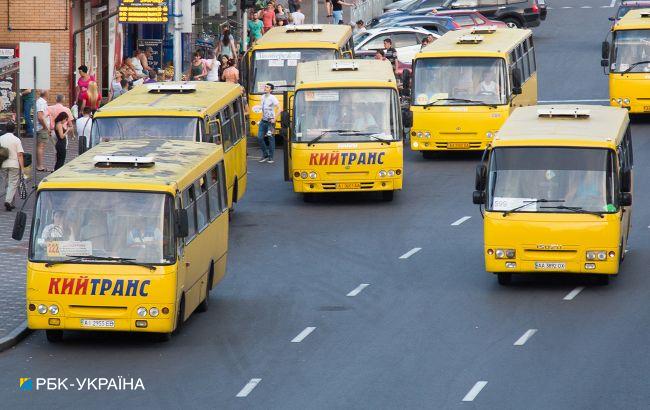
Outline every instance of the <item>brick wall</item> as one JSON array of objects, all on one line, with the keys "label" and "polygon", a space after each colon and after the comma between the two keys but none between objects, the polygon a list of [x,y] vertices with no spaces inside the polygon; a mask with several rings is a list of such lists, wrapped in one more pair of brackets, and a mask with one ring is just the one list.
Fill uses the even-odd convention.
[{"label": "brick wall", "polygon": [[70,38],[72,31],[70,25],[70,16],[72,12],[70,0],[0,0],[0,44],[6,46],[17,44],[22,41],[41,42],[51,43],[51,54],[50,103],[54,102],[56,94],[63,94],[66,99],[65,104],[69,105],[70,80],[69,75],[69,64],[71,56],[70,43]]}]

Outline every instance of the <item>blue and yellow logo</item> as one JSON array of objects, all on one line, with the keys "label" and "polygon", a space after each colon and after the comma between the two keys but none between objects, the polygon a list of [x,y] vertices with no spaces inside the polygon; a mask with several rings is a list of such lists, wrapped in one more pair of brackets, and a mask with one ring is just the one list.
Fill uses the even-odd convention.
[{"label": "blue and yellow logo", "polygon": [[19,389],[23,391],[32,391],[33,389],[33,382],[31,378],[20,378],[19,381]]}]

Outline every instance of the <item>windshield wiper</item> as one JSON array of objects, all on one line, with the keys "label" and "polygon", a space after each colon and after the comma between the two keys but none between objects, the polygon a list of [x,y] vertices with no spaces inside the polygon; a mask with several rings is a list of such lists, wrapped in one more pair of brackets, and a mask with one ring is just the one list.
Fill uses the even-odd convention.
[{"label": "windshield wiper", "polygon": [[45,267],[51,267],[58,264],[62,264],[87,260],[100,261],[109,261],[127,265],[139,266],[147,268],[152,271],[156,269],[154,265],[135,262],[136,259],[132,258],[110,257],[105,257],[93,255],[69,255],[68,259],[57,261],[52,261],[45,264]]},{"label": "windshield wiper", "polygon": [[564,202],[566,200],[558,200],[540,199],[536,199],[538,200],[524,201],[525,203],[512,209],[504,211],[503,214],[504,217],[511,213],[519,210],[523,208],[532,204],[541,203],[543,203]]},{"label": "windshield wiper", "polygon": [[335,129],[329,129],[321,132],[321,134],[309,141],[307,145],[310,146],[314,144],[324,137],[326,135],[329,133],[340,133],[338,134],[345,133],[357,133],[361,132],[357,130]]},{"label": "windshield wiper", "polygon": [[483,101],[466,99],[456,98],[440,98],[442,99],[437,99],[422,106],[425,107],[429,107],[435,105],[437,102],[442,101],[453,101],[469,103],[480,105],[488,106],[492,108],[497,108],[496,104],[487,103]]},{"label": "windshield wiper", "polygon": [[581,207],[565,206],[561,205],[559,206],[543,206],[539,208],[542,209],[549,209],[568,210],[577,213],[581,213],[595,215],[599,216],[600,218],[604,218],[604,216],[602,212],[585,210]]},{"label": "windshield wiper", "polygon": [[628,73],[637,66],[643,64],[650,64],[650,61],[646,60],[642,61],[639,61],[632,64],[625,70],[621,72],[621,75]]}]

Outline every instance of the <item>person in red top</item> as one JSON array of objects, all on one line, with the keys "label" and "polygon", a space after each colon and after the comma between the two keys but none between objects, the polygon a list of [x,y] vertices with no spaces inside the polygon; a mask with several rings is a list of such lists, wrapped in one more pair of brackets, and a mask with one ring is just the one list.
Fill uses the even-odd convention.
[{"label": "person in red top", "polygon": [[88,89],[90,82],[96,81],[95,76],[89,74],[89,68],[85,65],[79,65],[78,70],[79,78],[77,82],[77,96],[76,100],[80,103],[83,99]]},{"label": "person in red top", "polygon": [[276,25],[276,18],[273,3],[269,2],[269,3],[262,13],[263,29],[263,33],[265,33],[274,26]]},{"label": "person in red top", "polygon": [[83,112],[84,107],[89,107],[93,113],[99,108],[101,100],[101,96],[99,94],[98,86],[96,82],[92,81],[89,85],[86,93],[82,101],[80,109]]}]

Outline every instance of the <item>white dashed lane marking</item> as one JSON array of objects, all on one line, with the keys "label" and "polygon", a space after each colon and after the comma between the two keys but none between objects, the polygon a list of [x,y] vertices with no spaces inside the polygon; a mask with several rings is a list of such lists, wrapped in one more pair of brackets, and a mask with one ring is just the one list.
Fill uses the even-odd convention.
[{"label": "white dashed lane marking", "polygon": [[422,249],[423,248],[416,247],[407,252],[399,257],[399,259],[406,259],[408,258]]},{"label": "white dashed lane marking", "polygon": [[465,216],[461,218],[452,223],[451,222],[451,226],[457,226],[463,223],[471,218],[470,216]]},{"label": "white dashed lane marking", "polygon": [[307,327],[293,339],[290,341],[293,343],[299,343],[301,342],[310,334],[317,328],[315,327]]},{"label": "white dashed lane marking", "polygon": [[487,384],[489,382],[485,381],[478,381],[472,388],[465,396],[462,400],[464,402],[469,402],[473,401],[476,397]]},{"label": "white dashed lane marking", "polygon": [[579,286],[581,287],[577,287],[574,289],[563,298],[563,300],[567,300],[568,301],[573,300],[585,287],[583,286]]},{"label": "white dashed lane marking", "polygon": [[262,379],[260,378],[253,378],[244,386],[236,396],[237,397],[244,398],[242,397],[247,397],[250,393],[259,383]]},{"label": "white dashed lane marking", "polygon": [[514,346],[523,346],[537,331],[537,329],[529,329],[516,341],[514,342]]},{"label": "white dashed lane marking", "polygon": [[360,293],[367,287],[370,285],[365,283],[363,284],[361,284],[356,288],[348,293],[346,296],[351,297],[357,296]]}]

